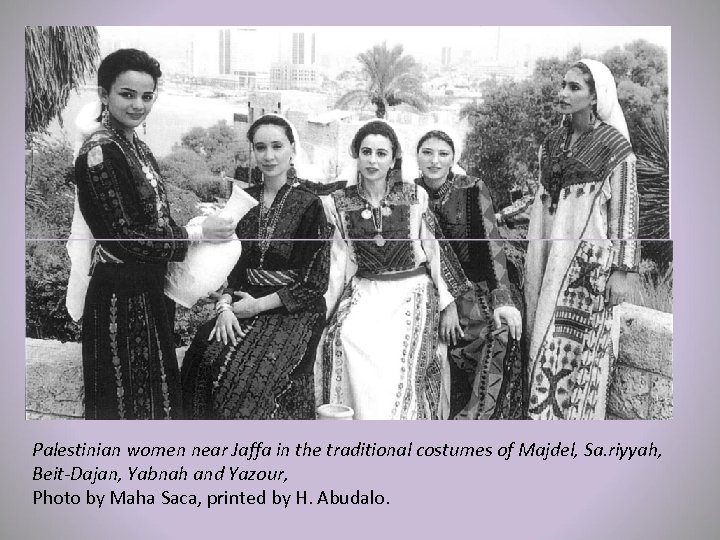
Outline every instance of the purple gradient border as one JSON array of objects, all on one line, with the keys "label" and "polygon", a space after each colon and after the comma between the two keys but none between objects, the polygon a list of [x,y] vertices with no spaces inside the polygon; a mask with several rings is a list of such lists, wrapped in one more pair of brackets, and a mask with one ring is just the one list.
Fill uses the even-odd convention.
[{"label": "purple gradient border", "polygon": [[[2,282],[4,357],[2,363],[3,450],[0,506],[2,538],[186,538],[227,534],[231,537],[262,537],[441,538],[467,533],[477,537],[574,539],[715,538],[720,528],[716,504],[720,501],[716,385],[720,378],[717,357],[715,314],[719,302],[714,269],[719,267],[710,220],[720,191],[710,159],[718,150],[717,64],[719,8],[711,2],[676,4],[647,0],[632,2],[613,0],[585,7],[572,1],[481,3],[390,4],[374,0],[357,3],[311,2],[248,4],[233,2],[156,2],[142,4],[73,2],[25,2],[3,17],[0,53],[6,79],[2,155],[7,184],[0,214],[0,230],[5,232],[6,268]],[[27,24],[225,24],[232,19],[244,24],[303,25],[377,24],[432,25],[477,24],[532,25],[672,25],[673,232],[675,244],[675,419],[665,422],[541,423],[299,423],[163,423],[33,422],[24,420],[24,283],[22,103],[24,86],[23,26]],[[663,453],[661,461],[593,461],[449,460],[413,458],[368,461],[292,460],[286,463],[292,478],[282,489],[383,490],[392,504],[379,507],[227,507],[211,511],[163,507],[33,507],[31,467],[44,464],[31,456],[33,442],[144,443],[197,445],[256,441],[269,443],[308,441],[312,443],[374,441],[385,443],[499,445],[514,441],[646,444],[653,440]],[[83,486],[47,484],[56,491]],[[259,490],[239,484],[220,488]],[[266,468],[284,467],[267,460]]]}]

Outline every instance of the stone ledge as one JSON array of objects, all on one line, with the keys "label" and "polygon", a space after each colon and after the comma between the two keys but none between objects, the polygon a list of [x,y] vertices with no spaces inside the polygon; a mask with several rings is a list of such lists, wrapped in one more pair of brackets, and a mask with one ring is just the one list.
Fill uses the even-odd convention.
[{"label": "stone ledge", "polygon": [[619,351],[613,380],[608,391],[607,417],[611,419],[643,419],[664,420],[672,418],[673,408],[672,359],[673,319],[671,314],[629,304],[623,304],[617,308],[620,321]]},{"label": "stone ledge", "polygon": [[619,306],[620,320],[620,334],[618,363],[672,378],[672,364],[673,318],[671,314],[629,304],[623,304]]}]

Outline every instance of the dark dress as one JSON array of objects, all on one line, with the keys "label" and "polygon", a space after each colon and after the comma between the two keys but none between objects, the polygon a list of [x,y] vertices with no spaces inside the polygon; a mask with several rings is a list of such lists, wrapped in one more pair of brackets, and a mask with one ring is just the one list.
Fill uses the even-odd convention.
[{"label": "dark dress", "polygon": [[[243,244],[242,255],[229,277],[227,292],[244,291],[257,298],[277,293],[281,299],[282,307],[239,321],[246,335],[236,344],[207,340],[215,324],[214,318],[199,329],[185,357],[182,372],[185,410],[190,419],[314,419],[313,363],[316,349],[324,326],[326,307],[324,297],[328,282],[331,228],[328,224],[319,197],[298,183],[281,187],[264,222],[277,221],[261,265],[261,244],[259,240],[259,206],[255,207],[239,221],[236,231]],[[253,186],[247,190],[251,196],[259,200],[262,186]]]},{"label": "dark dress", "polygon": [[488,188],[480,179],[451,173],[438,191],[430,188],[422,178],[415,180],[428,191],[431,207],[437,218],[443,234],[457,256],[463,270],[473,285],[472,289],[456,300],[458,316],[465,336],[453,347],[448,347],[451,375],[451,418],[466,419],[515,418],[522,416],[522,372],[518,348],[512,346],[508,355],[508,331],[506,327],[495,328],[492,315],[495,308],[506,305],[515,305],[509,280],[503,243],[496,225],[492,200]]},{"label": "dark dress", "polygon": [[[163,293],[166,262],[183,260],[188,246],[186,229],[176,225],[170,217],[164,186],[159,174],[157,164],[148,147],[136,138],[136,147],[119,135],[100,129],[86,140],[74,165],[80,210],[97,242],[94,249],[92,275],[86,296],[83,317],[83,366],[85,390],[85,418],[90,419],[168,419],[181,417],[181,389],[173,336],[174,305]],[[142,166],[152,167],[157,186],[153,187]]]}]

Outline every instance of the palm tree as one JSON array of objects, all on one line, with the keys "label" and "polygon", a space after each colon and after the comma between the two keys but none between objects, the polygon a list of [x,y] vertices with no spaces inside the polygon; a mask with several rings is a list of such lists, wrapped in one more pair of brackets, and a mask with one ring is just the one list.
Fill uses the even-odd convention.
[{"label": "palm tree", "polygon": [[26,65],[25,128],[27,134],[35,133],[46,128],[54,118],[60,114],[67,104],[71,92],[84,82],[85,75],[93,69],[99,57],[98,36],[96,28],[91,26],[37,26],[25,28]]},{"label": "palm tree", "polygon": [[43,209],[44,205],[40,191],[33,185],[35,152],[37,135],[45,130],[56,116],[62,121],[60,114],[67,104],[71,91],[79,87],[85,79],[85,75],[93,69],[99,57],[98,36],[96,28],[91,26],[31,26],[25,28],[25,41],[26,61],[25,68],[26,82],[25,105],[25,138],[28,162],[26,173],[26,203],[29,209]]},{"label": "palm tree", "polygon": [[344,108],[355,102],[371,102],[376,108],[376,116],[383,119],[386,115],[388,107],[404,103],[422,112],[426,110],[431,100],[422,90],[422,76],[419,65],[412,56],[403,54],[403,45],[397,45],[390,50],[384,41],[381,45],[376,45],[367,51],[359,54],[357,58],[367,79],[367,88],[350,91],[343,96],[336,102],[336,107]]}]

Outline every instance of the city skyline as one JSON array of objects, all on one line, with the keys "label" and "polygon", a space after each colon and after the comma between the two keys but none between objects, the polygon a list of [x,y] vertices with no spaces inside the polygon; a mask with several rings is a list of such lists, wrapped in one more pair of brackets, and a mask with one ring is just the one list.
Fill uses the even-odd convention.
[{"label": "city skyline", "polygon": [[103,55],[118,47],[129,46],[141,47],[165,59],[171,70],[183,62],[194,43],[216,41],[220,29],[252,29],[256,46],[252,56],[259,69],[269,71],[271,64],[279,61],[282,37],[295,32],[305,32],[317,37],[317,62],[332,74],[352,64],[357,54],[384,41],[390,46],[402,44],[406,53],[415,56],[420,63],[431,66],[441,66],[443,50],[450,50],[451,65],[468,58],[482,62],[492,62],[509,65],[532,65],[537,58],[555,56],[562,57],[575,47],[580,47],[584,55],[598,55],[611,48],[642,39],[661,46],[670,53],[670,27],[625,27],[575,26],[557,27],[537,26],[533,27],[495,26],[464,27],[260,27],[98,27]]}]

